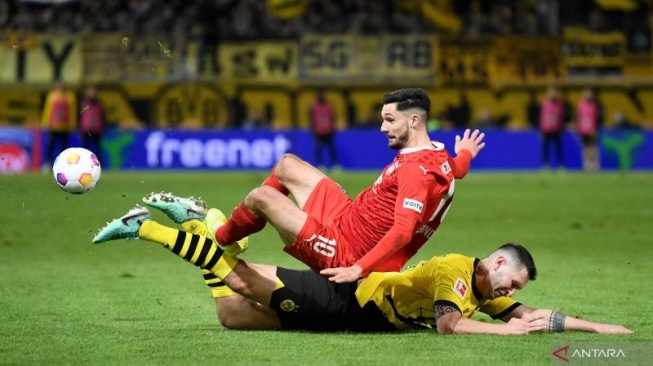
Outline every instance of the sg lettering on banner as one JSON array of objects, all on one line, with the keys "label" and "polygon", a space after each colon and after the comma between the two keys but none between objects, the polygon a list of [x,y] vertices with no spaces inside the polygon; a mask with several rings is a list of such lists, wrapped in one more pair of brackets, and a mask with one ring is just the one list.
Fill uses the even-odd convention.
[{"label": "sg lettering on banner", "polygon": [[433,83],[435,78],[436,43],[434,37],[428,36],[401,37],[395,36],[371,37],[337,36],[325,36],[307,35],[300,41],[299,52],[299,80],[336,81],[358,80],[374,82],[400,80],[404,81],[409,80],[422,83]]}]

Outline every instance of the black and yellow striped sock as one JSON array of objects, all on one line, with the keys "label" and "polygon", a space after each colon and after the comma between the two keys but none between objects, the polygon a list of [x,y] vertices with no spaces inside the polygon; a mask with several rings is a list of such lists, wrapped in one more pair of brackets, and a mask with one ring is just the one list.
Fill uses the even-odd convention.
[{"label": "black and yellow striped sock", "polygon": [[213,298],[218,298],[227,297],[231,296],[235,294],[226,284],[211,272],[205,269],[202,269],[202,274],[205,282],[210,289]]},{"label": "black and yellow striped sock", "polygon": [[233,269],[239,260],[228,255],[223,255],[223,251],[210,239],[204,236],[189,233],[168,227],[160,224],[152,220],[145,220],[139,229],[138,234],[139,239],[150,241],[160,244],[185,260],[199,267],[207,270],[214,274],[218,279],[224,279]]}]

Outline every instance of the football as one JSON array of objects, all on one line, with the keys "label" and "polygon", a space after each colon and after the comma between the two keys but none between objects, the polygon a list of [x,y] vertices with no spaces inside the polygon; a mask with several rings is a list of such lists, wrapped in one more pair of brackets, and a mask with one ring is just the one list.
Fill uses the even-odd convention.
[{"label": "football", "polygon": [[61,152],[55,160],[52,168],[54,178],[58,186],[67,192],[74,194],[80,194],[88,192],[95,187],[101,176],[101,167],[99,161],[94,153],[86,149],[77,147],[75,148],[69,148]]}]

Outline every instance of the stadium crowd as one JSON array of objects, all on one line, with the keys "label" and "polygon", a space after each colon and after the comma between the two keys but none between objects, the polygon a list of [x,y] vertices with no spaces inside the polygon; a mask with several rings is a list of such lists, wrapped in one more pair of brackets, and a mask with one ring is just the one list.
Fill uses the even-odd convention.
[{"label": "stadium crowd", "polygon": [[[0,41],[5,31],[38,32],[53,34],[87,34],[111,32],[132,36],[150,35],[168,39],[172,50],[186,50],[185,44],[191,41],[197,44],[197,75],[220,75],[217,48],[223,42],[246,40],[295,39],[306,33],[331,34],[464,34],[468,36],[513,34],[530,35],[560,35],[567,26],[579,25],[593,32],[611,32],[617,30],[625,33],[629,50],[633,52],[649,53],[651,48],[651,32],[648,17],[650,4],[644,1],[633,1],[634,9],[607,8],[606,4],[619,2],[584,0],[565,2],[558,0],[359,0],[306,0],[306,8],[300,7],[290,16],[280,16],[271,9],[276,5],[301,4],[282,0],[171,0],[164,2],[149,0],[60,0],[56,1],[32,0],[0,0]],[[439,127],[460,127],[505,128],[509,118],[480,105],[474,113],[465,95],[461,95],[460,103],[449,106],[440,118]],[[460,22],[461,28],[457,32],[436,16],[427,14],[424,7],[428,2],[441,14],[448,14]],[[533,127],[539,124],[539,102],[533,96],[528,114],[528,120]],[[263,121],[245,121],[245,115],[255,115],[258,111],[246,111],[238,118],[243,126],[259,127]],[[183,63],[178,63],[172,78],[191,79]],[[376,126],[376,115],[372,114],[371,123],[361,123],[356,126]],[[571,106],[565,106],[567,123],[571,121]]]},{"label": "stadium crowd", "polygon": [[430,2],[436,11],[456,19],[462,25],[457,32],[470,35],[501,34],[555,35],[560,33],[562,25],[582,25],[593,31],[604,32],[618,30],[626,32],[631,40],[631,47],[650,47],[650,28],[648,24],[648,3],[643,1],[635,2],[637,9],[623,9],[607,8],[592,0],[565,2],[557,0],[455,0],[426,1],[404,0],[387,1],[381,0],[307,0],[306,9],[295,16],[284,19],[271,15],[269,7],[274,3],[280,4],[284,1],[256,0],[171,0],[164,2],[149,0],[75,0],[54,2],[29,0],[16,1],[0,0],[0,30],[17,30],[56,33],[69,33],[118,32],[135,35],[150,34],[169,36],[181,33],[190,36],[216,37],[221,40],[278,39],[293,39],[307,32],[326,34],[381,34],[385,33],[406,34],[430,32],[434,33],[452,31],[424,13],[422,6]]}]

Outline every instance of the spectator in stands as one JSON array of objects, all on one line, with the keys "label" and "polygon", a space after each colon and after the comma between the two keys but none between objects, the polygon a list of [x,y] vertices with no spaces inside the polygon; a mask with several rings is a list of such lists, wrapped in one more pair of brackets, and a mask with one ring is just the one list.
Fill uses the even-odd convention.
[{"label": "spectator in stands", "polygon": [[451,121],[454,128],[461,129],[466,128],[471,121],[471,106],[467,95],[464,91],[460,95],[460,102],[457,106],[455,105],[449,105],[447,108],[446,117],[447,120]]},{"label": "spectator in stands", "polygon": [[564,167],[563,150],[562,140],[564,127],[564,105],[559,95],[558,89],[552,86],[547,89],[547,95],[540,105],[540,110],[539,125],[542,136],[543,149],[542,151],[543,165],[545,168],[552,167],[550,157],[551,146],[555,148],[556,156],[556,167]]},{"label": "spectator in stands", "polygon": [[0,0],[0,30],[9,24],[11,10],[11,6],[8,0]]},{"label": "spectator in stands", "polygon": [[95,86],[91,85],[86,88],[85,96],[81,104],[79,122],[79,130],[81,134],[82,142],[82,146],[87,149],[94,152],[100,161],[102,161],[101,144],[101,139],[106,126],[104,109],[102,104],[97,96],[97,90]]},{"label": "spectator in stands", "polygon": [[[308,0],[305,13],[291,21],[275,19],[266,9],[267,0],[169,0],[165,2],[150,0],[74,1],[65,2],[43,1],[14,1],[0,0],[0,27],[54,33],[118,32],[131,35],[152,34],[156,32],[167,33],[182,18],[184,23],[220,28],[221,36],[234,40],[257,39],[291,39],[299,35],[301,31],[322,34],[340,34],[351,33],[375,35],[388,32],[406,34],[443,31],[438,22],[424,12],[421,1],[356,0],[339,1],[331,0]],[[646,33],[650,3],[643,1],[635,1],[637,10],[626,12],[603,9],[599,2],[586,0],[582,1],[539,0],[535,1],[511,0],[496,1],[468,0],[428,2],[441,9],[453,9],[452,16],[457,16],[464,26],[462,32],[469,35],[522,34],[556,36],[565,25],[580,25],[596,31],[622,31],[627,33],[629,39],[635,36],[632,49],[650,47],[650,34]],[[212,8],[218,8],[217,18],[213,18],[214,12]],[[188,11],[192,8],[209,10]],[[175,15],[172,21],[169,16],[170,12]],[[637,45],[642,41],[649,45]]]},{"label": "spectator in stands", "polygon": [[221,38],[222,16],[223,7],[222,2],[210,0],[201,0],[199,3],[197,28],[196,26],[198,43],[197,54],[197,73],[200,77],[204,75],[208,72],[208,76],[215,76],[219,74],[220,70],[218,51]]},{"label": "spectator in stands", "polygon": [[316,166],[321,167],[325,167],[324,153],[324,149],[327,148],[330,154],[330,163],[332,167],[339,164],[334,140],[334,136],[336,128],[336,120],[335,111],[333,105],[326,99],[324,90],[318,89],[314,100],[310,108],[310,113],[309,117],[311,129],[314,137],[315,143]]},{"label": "spectator in stands", "polygon": [[70,133],[74,131],[77,123],[76,98],[75,94],[71,91],[61,82],[57,82],[52,90],[46,96],[42,116],[42,126],[48,133],[48,142],[43,169],[47,169],[53,162],[55,158],[60,152],[69,147],[69,141]]},{"label": "spectator in stands", "polygon": [[242,129],[250,131],[260,129],[265,129],[271,127],[269,122],[257,109],[253,109],[249,111],[247,118],[243,121],[242,125]]},{"label": "spectator in stands", "polygon": [[339,3],[341,2],[330,1],[326,2],[323,2],[322,9],[320,13],[321,23],[321,31],[327,34],[345,34],[349,29],[350,22],[349,21],[348,16],[344,11],[343,6]]},{"label": "spectator in stands", "polygon": [[474,128],[481,130],[493,129],[499,127],[489,108],[483,106],[479,112],[478,117],[474,123]]},{"label": "spectator in stands", "polygon": [[257,4],[247,0],[236,1],[229,26],[231,39],[240,40],[253,40],[262,38],[261,23],[261,19],[265,16],[257,5]]},{"label": "spectator in stands", "polygon": [[560,11],[560,5],[558,0],[538,0],[534,8],[534,18],[536,25],[536,33],[543,35],[555,35],[559,33]]},{"label": "spectator in stands", "polygon": [[641,128],[640,126],[628,119],[626,115],[620,110],[614,111],[612,122],[612,128],[616,129],[625,130],[640,130]]},{"label": "spectator in stands", "polygon": [[529,125],[534,128],[538,128],[540,120],[540,104],[538,100],[536,90],[531,90],[529,94],[529,100],[528,104],[526,108],[526,112]]},{"label": "spectator in stands", "polygon": [[382,119],[378,111],[382,109],[382,104],[374,104],[365,117],[360,120],[352,127],[357,128],[374,128],[379,129],[381,124]]},{"label": "spectator in stands", "polygon": [[370,1],[363,4],[358,4],[358,10],[355,14],[352,23],[352,29],[355,34],[366,35],[384,34],[388,32],[390,25],[388,21],[390,14],[388,11],[388,4],[383,2],[374,1]]},{"label": "spectator in stands", "polygon": [[580,137],[582,142],[583,168],[587,171],[596,171],[600,168],[598,142],[598,135],[602,126],[603,120],[603,111],[600,103],[594,92],[591,88],[584,88],[582,97],[577,106],[576,130]]}]

